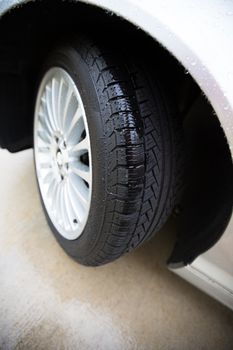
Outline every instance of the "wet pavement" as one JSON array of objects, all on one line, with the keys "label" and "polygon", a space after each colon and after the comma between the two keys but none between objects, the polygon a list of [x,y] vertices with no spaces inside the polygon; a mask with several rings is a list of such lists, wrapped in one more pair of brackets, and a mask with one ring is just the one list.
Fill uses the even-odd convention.
[{"label": "wet pavement", "polygon": [[156,236],[153,240],[137,250],[113,263],[99,268],[92,268],[81,266],[66,255],[57,243],[47,225],[40,204],[34,176],[32,150],[13,155],[0,150],[1,173],[0,178],[0,311],[0,349],[104,349],[108,350],[141,349],[145,350],[164,349],[216,349],[233,349],[233,313],[174,274],[167,270],[165,263],[171,249],[174,238],[174,222],[170,221],[166,228]]}]

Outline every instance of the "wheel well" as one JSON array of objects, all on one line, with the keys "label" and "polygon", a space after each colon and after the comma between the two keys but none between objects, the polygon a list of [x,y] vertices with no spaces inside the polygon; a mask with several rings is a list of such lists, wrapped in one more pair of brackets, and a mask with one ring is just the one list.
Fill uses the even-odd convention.
[{"label": "wheel well", "polygon": [[13,152],[32,147],[32,131],[35,94],[41,67],[51,49],[76,33],[82,33],[98,37],[105,37],[107,32],[108,38],[119,46],[123,53],[127,54],[127,50],[133,50],[137,56],[149,56],[166,88],[176,101],[183,121],[187,147],[187,163],[184,181],[185,185],[180,207],[178,238],[170,263],[188,263],[216,242],[222,234],[231,214],[233,193],[231,181],[232,177],[232,162],[226,139],[217,118],[207,100],[190,75],[186,73],[184,69],[163,47],[141,30],[119,17],[96,7],[80,3],[58,0],[30,2],[5,14],[0,21],[0,31],[6,35],[0,37],[0,146]]},{"label": "wheel well", "polygon": [[202,93],[197,98],[186,115],[184,122],[185,143],[187,160],[186,161],[184,189],[180,204],[180,214],[177,221],[177,230],[178,232],[176,244],[169,260],[170,267],[180,267],[191,263],[195,258],[209,249],[218,241],[224,232],[228,224],[232,214],[233,192],[232,180],[233,176],[233,171],[231,155],[225,136],[218,119],[205,97]]}]

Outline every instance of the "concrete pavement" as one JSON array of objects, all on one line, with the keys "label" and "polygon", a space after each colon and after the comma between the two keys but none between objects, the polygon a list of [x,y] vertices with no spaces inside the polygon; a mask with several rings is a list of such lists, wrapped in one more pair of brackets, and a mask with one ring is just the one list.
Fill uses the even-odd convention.
[{"label": "concrete pavement", "polygon": [[233,313],[229,310],[167,270],[165,263],[172,245],[174,229],[174,222],[170,222],[165,229],[150,242],[132,253],[111,264],[98,268],[83,267],[69,258],[56,242],[46,223],[39,201],[34,175],[32,150],[13,155],[0,150],[1,175],[0,179],[0,349],[102,349],[111,350],[138,349],[142,350],[168,349],[179,350],[203,349],[228,350],[233,349]]}]

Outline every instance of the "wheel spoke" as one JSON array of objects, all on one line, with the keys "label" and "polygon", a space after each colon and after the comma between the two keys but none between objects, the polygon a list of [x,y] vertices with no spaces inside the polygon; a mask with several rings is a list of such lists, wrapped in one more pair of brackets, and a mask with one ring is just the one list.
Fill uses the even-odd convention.
[{"label": "wheel spoke", "polygon": [[50,161],[44,162],[46,161],[40,163],[40,168],[43,169],[52,169],[52,165],[51,165]]},{"label": "wheel spoke", "polygon": [[73,130],[76,125],[79,121],[82,116],[82,112],[80,108],[78,107],[71,121],[70,125],[66,134],[68,139]]},{"label": "wheel spoke", "polygon": [[70,169],[73,173],[77,175],[89,184],[90,182],[90,171],[89,167],[79,161],[75,161],[77,162],[71,163],[73,164],[70,168]]},{"label": "wheel spoke", "polygon": [[52,170],[49,170],[49,171],[45,177],[44,176],[43,181],[46,185],[46,183],[51,183],[49,182],[53,181],[54,177],[54,172],[53,174]]},{"label": "wheel spoke", "polygon": [[69,88],[67,93],[65,107],[64,106],[63,117],[63,130],[67,129],[66,128],[66,123],[68,112],[67,114],[68,110],[69,104],[71,100],[73,92],[74,91],[70,88]]},{"label": "wheel spoke", "polygon": [[63,102],[62,104],[63,99],[62,98],[63,94],[64,80],[62,79],[60,79],[58,95],[58,106],[57,117],[59,128],[60,129],[62,129],[62,110],[63,108],[62,109]]},{"label": "wheel spoke", "polygon": [[54,123],[57,131],[59,128],[58,120],[57,117],[58,112],[57,109],[57,104],[56,102],[58,98],[58,83],[56,79],[54,77],[52,80],[52,89],[51,93],[52,107],[52,113],[54,121]]},{"label": "wheel spoke", "polygon": [[69,144],[73,146],[80,142],[80,141],[83,137],[83,135],[85,132],[85,126],[84,122],[83,117],[81,117],[78,122],[73,128],[70,133],[69,138]]},{"label": "wheel spoke", "polygon": [[53,134],[55,130],[54,126],[48,114],[47,104],[46,93],[44,93],[41,100],[42,102],[40,113],[42,118],[39,119],[40,122],[44,125],[45,125],[45,128],[51,131],[51,134]]},{"label": "wheel spoke", "polygon": [[72,194],[70,190],[70,184],[68,180],[65,185],[65,199],[66,207],[69,209],[68,212],[70,224],[71,227],[75,226],[76,223],[81,222],[83,215],[81,214],[83,214],[80,209],[77,205],[77,202],[74,202]]},{"label": "wheel spoke", "polygon": [[54,131],[57,130],[57,125],[56,127],[55,119],[53,115],[52,106],[52,91],[50,86],[46,86],[46,93],[45,97],[46,101],[46,106],[48,117],[52,126],[52,127]]},{"label": "wheel spoke", "polygon": [[69,199],[69,197],[67,191],[67,183],[64,183],[64,197],[65,211],[68,223],[71,228],[73,226],[73,222],[75,215],[73,211],[73,208]]},{"label": "wheel spoke", "polygon": [[54,197],[53,206],[53,211],[55,214],[56,220],[58,220],[58,222],[62,222],[62,217],[61,202],[61,198],[60,200],[61,194],[61,183],[58,183],[57,191],[56,192]]},{"label": "wheel spoke", "polygon": [[89,149],[89,143],[87,137],[86,137],[76,145],[71,148],[70,151],[70,152],[72,155],[78,153],[85,151],[88,151]]},{"label": "wheel spoke", "polygon": [[41,110],[39,114],[39,121],[41,125],[41,128],[48,133],[50,137],[52,136],[54,131],[52,126],[50,122],[48,116],[47,118],[47,114],[46,114]]},{"label": "wheel spoke", "polygon": [[66,195],[65,191],[66,191],[65,187],[65,183],[63,181],[61,184],[62,187],[61,192],[61,209],[65,226],[67,228],[72,227],[72,222],[71,224],[72,219],[70,217],[70,209],[67,205],[66,200]]},{"label": "wheel spoke", "polygon": [[51,181],[49,183],[47,194],[48,197],[52,200],[53,200],[53,197],[56,192],[57,186],[57,182],[55,178],[53,177]]},{"label": "wheel spoke", "polygon": [[75,179],[74,177],[73,179],[72,174],[69,179],[70,190],[72,191],[72,196],[78,200],[84,209],[86,209],[88,206],[88,202],[89,192],[87,188],[81,179],[76,177]]},{"label": "wheel spoke", "polygon": [[48,147],[45,146],[43,147],[38,147],[38,151],[43,154],[47,154],[50,155],[50,153],[49,153],[50,151],[50,147],[46,146]]},{"label": "wheel spoke", "polygon": [[46,144],[50,144],[51,138],[51,137],[47,132],[47,130],[38,130],[37,133],[41,141],[42,141]]}]

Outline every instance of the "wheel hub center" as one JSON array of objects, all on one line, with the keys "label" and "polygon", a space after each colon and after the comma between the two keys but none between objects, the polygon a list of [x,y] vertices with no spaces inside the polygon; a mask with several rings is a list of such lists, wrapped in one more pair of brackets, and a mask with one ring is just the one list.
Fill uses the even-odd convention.
[{"label": "wheel hub center", "polygon": [[63,155],[61,151],[59,150],[58,150],[56,155],[56,159],[58,167],[61,168],[63,166],[64,162]]},{"label": "wheel hub center", "polygon": [[57,143],[55,150],[54,160],[58,170],[59,175],[63,178],[68,174],[69,162],[69,155],[68,150],[66,144],[63,140],[58,140]]}]

